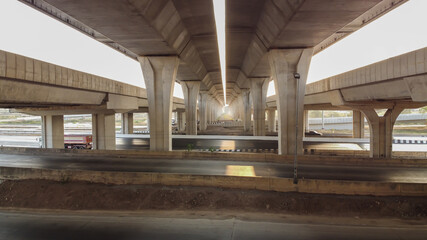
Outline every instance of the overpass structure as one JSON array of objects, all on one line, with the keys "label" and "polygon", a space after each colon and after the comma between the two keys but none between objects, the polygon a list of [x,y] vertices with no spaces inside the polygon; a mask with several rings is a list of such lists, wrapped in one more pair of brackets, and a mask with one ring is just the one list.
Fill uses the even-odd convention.
[{"label": "overpass structure", "polygon": [[[205,130],[208,107],[218,107],[213,102],[223,105],[232,104],[242,95],[245,112],[245,126],[249,131],[250,117],[249,99],[252,98],[254,113],[254,135],[265,135],[264,115],[267,83],[270,78],[274,79],[279,95],[278,103],[279,121],[279,154],[303,153],[301,143],[296,150],[296,142],[302,142],[302,131],[296,131],[295,115],[303,119],[302,102],[296,107],[296,96],[304,96],[306,78],[311,56],[405,2],[404,0],[343,0],[331,1],[309,0],[303,1],[249,0],[240,0],[226,1],[226,79],[226,91],[222,92],[220,63],[213,5],[211,0],[160,0],[156,1],[114,0],[71,1],[51,0],[20,0],[25,3],[48,15],[53,17],[110,46],[140,62],[146,85],[150,117],[151,150],[171,151],[171,139],[170,128],[172,92],[175,80],[183,85],[186,113],[186,134],[195,134],[197,130],[197,100],[200,94],[199,102],[201,129]],[[293,72],[300,75],[300,87],[296,86]],[[228,101],[223,101],[226,94]]]},{"label": "overpass structure", "polygon": [[[132,112],[148,112],[147,94],[145,89],[82,72],[4,51],[0,51],[0,107],[13,108],[20,112],[42,116],[43,138],[45,147],[63,148],[64,139],[63,114],[93,114],[94,147],[98,149],[115,149],[115,126],[114,113],[122,113],[128,129],[132,128]],[[173,98],[173,109],[184,109],[184,101],[178,98]]]},{"label": "overpass structure", "polygon": [[[303,119],[304,95],[318,94],[309,87],[304,88],[312,55],[318,52],[405,2],[405,0],[343,0],[331,1],[309,0],[302,1],[250,0],[240,0],[226,1],[226,42],[227,48],[226,81],[226,92],[222,91],[217,35],[212,0],[160,0],[156,1],[112,0],[72,1],[50,0],[20,0],[36,9],[78,30],[140,62],[147,89],[146,93],[125,85],[121,88],[115,85],[105,90],[107,83],[99,78],[85,78],[83,74],[64,74],[55,67],[52,71],[48,63],[36,68],[37,60],[33,64],[33,75],[38,78],[44,74],[44,81],[57,81],[67,87],[91,85],[93,89],[82,89],[98,93],[113,89],[122,89],[120,93],[111,91],[111,99],[133,99],[135,107],[146,96],[149,111],[151,140],[149,149],[159,151],[171,151],[171,135],[170,126],[173,101],[172,97],[174,82],[179,82],[183,88],[187,134],[197,134],[197,104],[199,108],[201,130],[205,130],[209,112],[219,112],[223,105],[241,109],[245,129],[249,132],[251,125],[251,108],[253,108],[253,135],[265,135],[265,109],[268,104],[266,97],[268,82],[273,78],[278,95],[276,99],[279,123],[279,154],[302,154],[303,123],[294,118]],[[22,71],[23,59],[16,56],[15,75],[10,78],[27,79]],[[372,111],[362,108],[366,116],[372,116]],[[95,97],[100,104],[102,98],[102,94]],[[17,86],[26,81],[14,81]],[[118,100],[116,109],[123,107]],[[45,122],[56,121],[54,117]],[[184,120],[181,112],[179,119]]]},{"label": "overpass structure", "polygon": [[[354,122],[353,127],[355,137],[361,137],[363,134],[363,115],[367,118],[370,128],[371,157],[391,157],[392,149],[392,133],[394,124],[397,118],[402,111],[407,108],[419,108],[427,105],[427,48],[424,48],[391,58],[316,82],[307,85],[304,100],[304,110],[354,110]],[[267,105],[271,108],[276,107],[276,96],[270,96],[267,101]],[[376,109],[388,109],[382,117],[377,114]]]}]

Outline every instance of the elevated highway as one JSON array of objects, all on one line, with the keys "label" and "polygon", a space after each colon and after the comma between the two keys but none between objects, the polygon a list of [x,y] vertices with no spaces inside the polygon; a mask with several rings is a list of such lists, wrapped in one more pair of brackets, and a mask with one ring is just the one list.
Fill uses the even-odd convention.
[{"label": "elevated highway", "polygon": [[[170,128],[173,85],[176,81],[182,84],[185,102],[185,131],[190,135],[197,134],[197,105],[199,105],[200,125],[201,130],[206,130],[207,122],[220,116],[223,105],[229,105],[240,110],[246,131],[251,129],[250,116],[252,107],[254,112],[253,134],[257,136],[265,135],[265,119],[266,87],[269,80],[273,78],[278,92],[279,134],[279,154],[302,154],[302,122],[296,122],[294,116],[303,119],[303,101],[297,106],[295,102],[304,95],[306,78],[312,55],[322,50],[391,10],[403,4],[406,0],[346,0],[330,1],[308,0],[304,1],[244,0],[226,1],[226,22],[227,62],[224,68],[220,63],[213,5],[211,0],[165,0],[153,1],[95,0],[91,1],[29,0],[20,0],[30,6],[110,46],[140,62],[147,89],[148,106],[150,110],[151,151],[171,151],[171,133]],[[300,86],[295,85],[294,72],[300,77]],[[297,124],[300,131],[294,131]]]},{"label": "elevated highway", "polygon": [[[404,54],[360,68],[316,82],[308,84],[305,88],[304,105],[304,110],[329,110],[333,109],[337,110],[341,109],[354,110],[354,123],[353,128],[359,138],[362,134],[365,116],[370,127],[370,131],[371,157],[392,157],[392,135],[393,127],[398,117],[403,110],[407,108],[419,108],[427,105],[427,53],[427,48],[423,48],[415,51]],[[276,96],[270,96],[267,101],[267,106],[274,108],[278,101]],[[387,109],[386,113],[382,116],[378,115],[376,109]]]}]

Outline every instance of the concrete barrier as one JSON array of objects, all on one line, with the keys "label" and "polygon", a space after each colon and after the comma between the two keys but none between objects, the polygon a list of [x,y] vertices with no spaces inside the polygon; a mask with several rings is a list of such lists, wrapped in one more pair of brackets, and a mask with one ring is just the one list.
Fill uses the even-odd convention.
[{"label": "concrete barrier", "polygon": [[77,170],[64,170],[25,168],[4,167],[0,167],[0,180],[18,180],[39,179],[63,182],[76,181],[84,181],[93,183],[97,183],[121,185],[125,184],[132,185],[150,185],[183,186],[214,187],[224,188],[245,189],[284,192],[293,192],[323,194],[358,195],[389,196],[427,196],[427,183],[397,183],[381,182],[359,181],[326,180],[304,179],[299,180],[297,185],[293,184],[293,179],[287,178],[265,177],[250,177],[228,176],[177,174],[134,172],[95,171]]},{"label": "concrete barrier", "polygon": [[[234,161],[255,162],[264,162],[292,164],[294,159],[294,155],[279,155],[271,153],[238,153],[216,152],[194,152],[182,151],[160,152],[133,150],[96,150],[74,149],[51,149],[29,148],[0,147],[0,154],[34,154],[51,155],[62,154],[66,156],[86,156],[127,158],[148,159],[180,159],[209,160]],[[395,158],[389,159],[377,158],[371,158],[355,155],[340,156],[318,155],[304,155],[298,157],[298,163],[304,165],[332,165],[355,166],[368,166],[391,167],[427,167],[427,158]]]}]

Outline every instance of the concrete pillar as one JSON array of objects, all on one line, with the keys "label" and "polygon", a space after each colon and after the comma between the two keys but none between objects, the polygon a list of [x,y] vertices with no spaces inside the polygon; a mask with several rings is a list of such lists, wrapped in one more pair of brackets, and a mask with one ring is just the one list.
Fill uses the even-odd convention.
[{"label": "concrete pillar", "polygon": [[361,112],[357,110],[353,110],[353,138],[364,138],[364,116]]},{"label": "concrete pillar", "polygon": [[63,115],[48,115],[44,116],[41,116],[42,122],[42,147],[45,148],[64,148],[64,120]]},{"label": "concrete pillar", "polygon": [[212,120],[212,113],[211,115],[212,109],[211,111],[212,107],[212,101],[213,101],[211,97],[209,95],[208,100],[208,102],[206,110],[207,114],[207,124],[209,124]]},{"label": "concrete pillar", "polygon": [[208,92],[206,91],[201,91],[200,96],[199,106],[200,122],[200,129],[201,131],[205,131],[207,128],[207,108],[209,97]]},{"label": "concrete pillar", "polygon": [[179,61],[178,57],[174,56],[162,56],[142,57],[138,57],[142,70],[147,91],[149,109],[150,129],[150,150],[155,151],[172,151],[172,141],[171,137],[172,133],[171,128],[171,124],[172,104],[174,85],[176,77]]},{"label": "concrete pillar", "polygon": [[178,122],[178,131],[184,131],[185,129],[185,111],[178,111],[177,114],[178,114],[177,118]]},{"label": "concrete pillar", "polygon": [[189,135],[197,135],[197,102],[199,93],[200,85],[201,81],[181,81],[181,82],[184,98],[186,113],[186,134]]},{"label": "concrete pillar", "polygon": [[388,109],[384,116],[380,117],[374,109],[365,109],[361,110],[366,117],[368,121],[370,128],[370,157],[377,158],[392,158],[392,138],[393,128],[397,118],[404,109],[402,108],[394,108],[392,109]]},{"label": "concrete pillar", "polygon": [[243,111],[244,111],[243,118],[244,131],[248,133],[251,129],[251,114],[250,95],[250,90],[248,89],[242,89],[242,93]]},{"label": "concrete pillar", "polygon": [[275,132],[275,126],[276,122],[275,109],[268,109],[267,112],[268,129],[269,132]]},{"label": "concrete pillar", "polygon": [[122,119],[121,130],[122,134],[133,134],[133,113],[122,113]]},{"label": "concrete pillar", "polygon": [[[312,47],[305,49],[278,49],[270,50],[268,55],[271,69],[271,74],[274,80],[277,99],[278,120],[278,140],[279,154],[287,155],[296,153],[300,155],[303,155],[303,121],[304,101],[305,89],[308,71],[313,51]],[[297,80],[294,73],[298,73],[300,78]],[[296,122],[296,115],[298,118],[298,122]],[[298,95],[298,105],[296,105]],[[298,132],[296,129],[298,126]]]},{"label": "concrete pillar", "polygon": [[308,110],[304,110],[304,120],[303,118],[304,122],[303,130],[304,134],[305,132],[309,132],[309,116],[308,112],[309,114]]},{"label": "concrete pillar", "polygon": [[108,150],[116,150],[116,145],[115,122],[115,114],[92,114],[92,133],[93,149]]},{"label": "concrete pillar", "polygon": [[250,78],[251,87],[250,89],[252,100],[254,113],[253,116],[254,121],[253,132],[253,136],[265,136],[265,114],[266,100],[266,96],[268,88],[268,78]]},{"label": "concrete pillar", "polygon": [[150,131],[150,122],[149,113],[146,113],[146,119],[147,119],[146,123],[147,131]]}]

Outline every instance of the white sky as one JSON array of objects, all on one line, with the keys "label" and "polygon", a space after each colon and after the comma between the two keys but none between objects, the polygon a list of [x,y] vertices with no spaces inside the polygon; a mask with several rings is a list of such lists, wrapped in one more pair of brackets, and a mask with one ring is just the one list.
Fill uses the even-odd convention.
[{"label": "white sky", "polygon": [[[144,83],[139,63],[77,31],[15,0],[0,0],[0,49],[34,58],[82,71],[98,75],[134,85],[144,87]],[[385,59],[427,46],[427,0],[411,0],[318,54],[313,57],[307,82],[312,82]],[[176,84],[174,96],[182,97],[182,91],[180,85]],[[274,93],[274,87],[269,87],[269,95]]]}]

